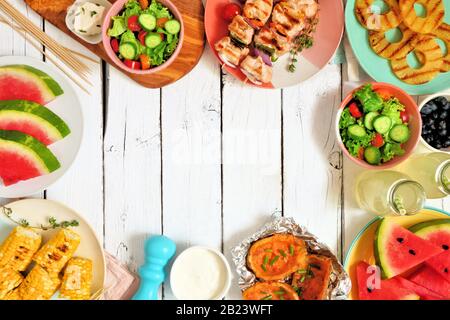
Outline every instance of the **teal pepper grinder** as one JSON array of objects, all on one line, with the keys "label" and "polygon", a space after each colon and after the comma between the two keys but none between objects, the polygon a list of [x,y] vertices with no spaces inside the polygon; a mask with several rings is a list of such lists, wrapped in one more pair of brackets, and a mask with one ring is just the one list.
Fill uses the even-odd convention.
[{"label": "teal pepper grinder", "polygon": [[132,299],[135,300],[158,300],[158,293],[160,285],[164,282],[166,275],[164,269],[168,262],[174,255],[176,251],[176,244],[170,239],[164,236],[153,236],[146,240],[145,247],[145,263],[138,270],[140,277],[140,287]]}]

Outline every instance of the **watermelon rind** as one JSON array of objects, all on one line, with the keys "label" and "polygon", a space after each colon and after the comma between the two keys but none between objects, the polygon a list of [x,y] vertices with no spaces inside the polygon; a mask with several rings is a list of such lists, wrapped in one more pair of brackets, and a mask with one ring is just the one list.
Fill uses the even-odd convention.
[{"label": "watermelon rind", "polygon": [[17,148],[25,153],[36,162],[37,166],[39,166],[45,169],[46,173],[50,173],[60,168],[61,167],[60,163],[53,153],[43,144],[39,141],[31,136],[30,136],[18,131],[0,130],[0,148],[6,148],[13,147]]},{"label": "watermelon rind", "polygon": [[382,246],[383,236],[389,230],[385,230],[391,225],[388,223],[386,223],[386,218],[382,219],[377,228],[375,233],[374,242],[374,254],[376,262],[376,265],[380,266],[381,271],[381,275],[383,279],[389,278],[389,270],[385,261],[385,257],[379,252],[379,248]]},{"label": "watermelon rind", "polygon": [[24,76],[28,78],[42,90],[45,94],[47,102],[53,99],[58,96],[62,95],[64,92],[60,85],[50,76],[46,73],[42,71],[28,65],[19,64],[15,65],[0,66],[0,77],[3,75],[15,75]]},{"label": "watermelon rind", "polygon": [[70,129],[66,123],[61,118],[46,107],[34,102],[22,100],[8,100],[6,101],[0,101],[0,121],[5,120],[17,121],[21,118],[27,121],[33,122],[38,126],[46,131],[48,135],[54,137],[55,141],[63,138],[70,134]]},{"label": "watermelon rind", "polygon": [[429,234],[436,231],[443,230],[448,230],[450,234],[450,219],[434,219],[436,220],[432,220],[419,223],[414,225],[409,228],[409,230],[419,236],[424,237]]}]

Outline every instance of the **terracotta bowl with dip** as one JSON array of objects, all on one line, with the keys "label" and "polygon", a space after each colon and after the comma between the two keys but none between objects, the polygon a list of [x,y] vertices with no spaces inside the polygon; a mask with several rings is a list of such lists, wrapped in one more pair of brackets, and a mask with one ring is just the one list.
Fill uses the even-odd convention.
[{"label": "terracotta bowl with dip", "polygon": [[175,297],[180,300],[220,300],[224,298],[230,289],[232,276],[230,267],[224,255],[215,249],[199,246],[194,246],[183,251],[177,258],[173,264],[170,274],[170,283],[172,291]]}]

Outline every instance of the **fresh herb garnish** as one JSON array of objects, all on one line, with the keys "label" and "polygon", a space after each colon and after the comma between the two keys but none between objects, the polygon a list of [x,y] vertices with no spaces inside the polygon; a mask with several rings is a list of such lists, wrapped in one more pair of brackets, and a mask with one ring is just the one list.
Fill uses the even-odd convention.
[{"label": "fresh herb garnish", "polygon": [[268,295],[262,298],[260,299],[263,300],[272,300],[272,295]]},{"label": "fresh herb garnish", "polygon": [[282,295],[286,294],[286,291],[282,288],[280,288],[280,290],[274,292],[274,294],[278,295]]},{"label": "fresh herb garnish", "polygon": [[268,256],[264,256],[263,265],[262,263],[261,267],[265,272],[267,271],[266,266],[269,261],[269,257]]},{"label": "fresh herb garnish", "polygon": [[289,245],[289,251],[291,256],[295,255],[294,254],[294,247],[291,243],[291,245]]},{"label": "fresh herb garnish", "polygon": [[32,226],[30,224],[27,220],[22,218],[17,220],[13,218],[12,213],[13,213],[12,209],[4,206],[1,207],[3,213],[8,219],[14,223],[23,227],[27,227],[35,229],[47,230],[61,228],[75,227],[79,226],[79,222],[77,220],[65,221],[57,222],[56,218],[52,217],[48,218],[48,225]]},{"label": "fresh herb garnish", "polygon": [[287,256],[285,252],[283,251],[285,250],[280,249],[278,250],[281,255],[285,258]]},{"label": "fresh herb garnish", "polygon": [[276,262],[276,260],[277,262],[280,256],[278,255],[274,256],[274,257],[270,262],[270,266],[273,266]]},{"label": "fresh herb garnish", "polygon": [[306,274],[307,272],[307,270],[303,269],[298,269],[296,272],[296,273],[301,274]]},{"label": "fresh herb garnish", "polygon": [[272,253],[274,251],[271,249],[265,249],[264,252],[268,253]]},{"label": "fresh herb garnish", "polygon": [[318,20],[316,19],[310,23],[308,28],[300,35],[295,38],[293,47],[290,52],[291,58],[290,63],[288,67],[288,71],[292,73],[296,71],[296,63],[298,62],[297,55],[305,49],[311,48],[313,45],[313,37],[310,35],[315,31]]}]

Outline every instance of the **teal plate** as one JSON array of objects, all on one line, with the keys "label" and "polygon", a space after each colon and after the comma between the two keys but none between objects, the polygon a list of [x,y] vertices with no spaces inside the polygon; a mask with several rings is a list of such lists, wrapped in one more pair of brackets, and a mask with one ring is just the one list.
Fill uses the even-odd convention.
[{"label": "teal plate", "polygon": [[[348,0],[345,12],[345,19],[347,36],[355,55],[363,69],[367,74],[378,82],[386,82],[401,88],[411,95],[422,95],[433,94],[446,89],[450,88],[450,72],[442,73],[428,83],[420,85],[410,85],[403,82],[396,77],[392,71],[388,60],[380,57],[371,49],[368,39],[368,31],[361,26],[354,13],[355,0]],[[446,14],[444,20],[446,23],[450,23],[450,1],[444,0]],[[440,42],[441,46],[444,42]]]}]

